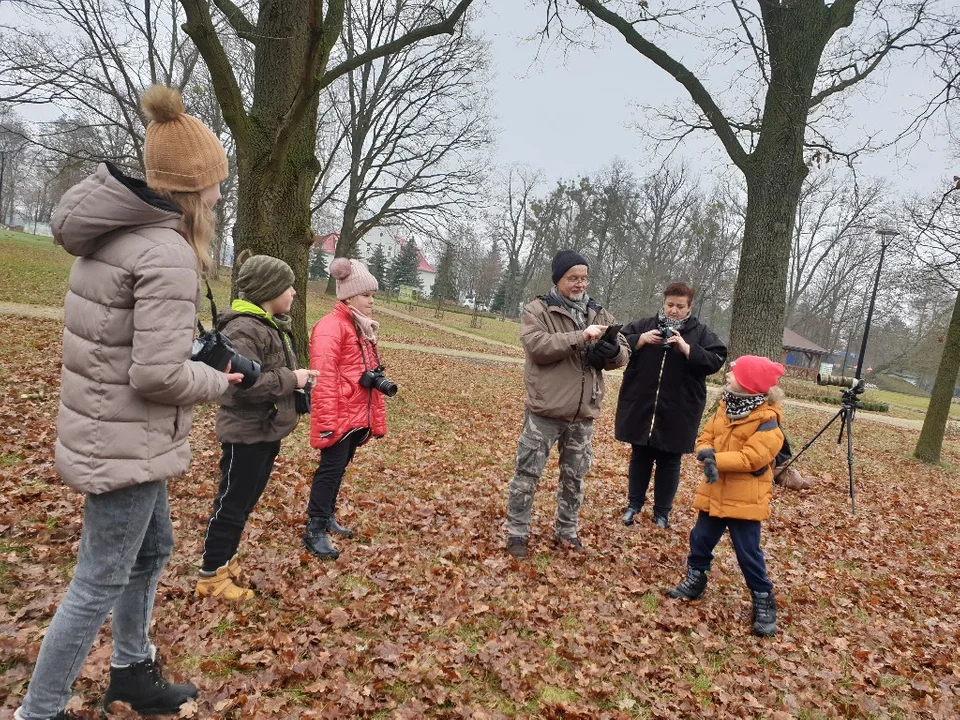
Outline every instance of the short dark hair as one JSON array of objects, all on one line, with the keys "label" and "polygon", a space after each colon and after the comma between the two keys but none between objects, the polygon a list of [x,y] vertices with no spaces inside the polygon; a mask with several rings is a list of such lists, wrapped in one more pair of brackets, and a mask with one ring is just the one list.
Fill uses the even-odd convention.
[{"label": "short dark hair", "polygon": [[692,304],[695,296],[695,291],[693,287],[683,282],[676,282],[668,285],[665,289],[663,294],[665,298],[671,296],[683,296],[687,298],[690,304]]}]

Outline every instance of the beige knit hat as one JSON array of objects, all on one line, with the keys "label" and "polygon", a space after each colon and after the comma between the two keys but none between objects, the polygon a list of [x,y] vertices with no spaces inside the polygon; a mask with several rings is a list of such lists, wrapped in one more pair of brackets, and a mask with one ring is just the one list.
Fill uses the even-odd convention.
[{"label": "beige knit hat", "polygon": [[363,263],[354,259],[336,258],[330,266],[330,275],[336,279],[337,295],[338,300],[344,300],[364,293],[377,292],[379,288],[376,278],[371,274]]},{"label": "beige knit hat", "polygon": [[235,259],[239,266],[236,283],[239,298],[258,305],[278,297],[293,286],[295,278],[294,273],[288,264],[282,260],[268,255],[251,255],[249,250],[245,250]]},{"label": "beige knit hat", "polygon": [[222,144],[212,131],[196,118],[185,113],[181,94],[177,90],[159,85],[153,85],[142,95],[141,106],[147,121],[144,160],[147,184],[151,189],[181,192],[195,192],[223,181],[228,175],[228,160]]}]

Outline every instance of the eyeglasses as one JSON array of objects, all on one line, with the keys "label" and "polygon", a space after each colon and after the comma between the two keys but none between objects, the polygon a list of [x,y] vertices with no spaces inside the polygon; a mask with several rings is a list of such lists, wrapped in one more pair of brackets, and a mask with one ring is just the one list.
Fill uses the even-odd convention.
[{"label": "eyeglasses", "polygon": [[584,276],[563,276],[562,280],[572,285],[589,285],[590,281],[588,277]]}]

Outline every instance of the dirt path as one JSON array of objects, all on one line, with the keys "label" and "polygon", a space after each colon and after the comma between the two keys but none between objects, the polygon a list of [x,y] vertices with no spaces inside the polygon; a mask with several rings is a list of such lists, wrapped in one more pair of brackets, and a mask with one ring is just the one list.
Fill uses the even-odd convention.
[{"label": "dirt path", "polygon": [[[386,341],[381,341],[381,346],[385,348],[438,355],[490,363],[523,364],[524,359],[515,357]],[[63,308],[5,302],[0,302],[0,315],[16,315],[49,319],[63,319]],[[482,340],[496,346],[516,347],[505,343],[485,338],[436,323],[411,316],[407,313],[387,308],[380,305],[377,311],[418,322],[452,334]],[[861,410],[857,414],[857,419],[906,429],[919,430],[922,426],[922,420],[892,417],[872,413]],[[790,399],[784,400],[787,406],[800,407],[821,412],[826,416],[835,414],[839,408],[831,406]],[[719,389],[714,386],[708,386],[708,404],[713,402]],[[620,371],[614,371],[613,375],[620,375]]]},{"label": "dirt path", "polygon": [[[513,344],[507,343],[482,336],[425,319],[407,312],[394,309],[385,305],[385,303],[378,303],[376,307],[376,312],[404,319],[404,320],[422,325],[460,336],[487,343],[495,346],[508,347],[516,350],[520,346]],[[519,362],[524,362],[521,358]]]}]

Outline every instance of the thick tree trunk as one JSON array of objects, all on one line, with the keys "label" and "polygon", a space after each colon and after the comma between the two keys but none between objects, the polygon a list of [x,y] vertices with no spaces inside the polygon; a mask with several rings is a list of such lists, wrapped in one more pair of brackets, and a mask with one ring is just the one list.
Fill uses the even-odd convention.
[{"label": "thick tree trunk", "polygon": [[942,356],[920,436],[913,455],[926,463],[936,463],[940,461],[942,445],[954,391],[960,371],[960,291],[958,293],[947,332]]},{"label": "thick tree trunk", "polygon": [[[335,249],[335,257],[352,257],[358,240],[356,236],[356,226],[359,209],[356,203],[348,201],[346,205],[340,231],[340,236]],[[334,276],[329,276],[325,291],[327,295],[336,295],[336,282]],[[385,291],[389,288],[380,288],[381,291]]]}]

